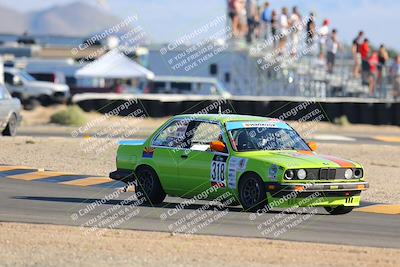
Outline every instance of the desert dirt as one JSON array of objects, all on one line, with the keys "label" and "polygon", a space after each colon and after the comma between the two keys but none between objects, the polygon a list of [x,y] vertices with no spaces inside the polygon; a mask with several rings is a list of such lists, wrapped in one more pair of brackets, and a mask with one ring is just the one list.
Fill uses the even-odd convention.
[{"label": "desert dirt", "polygon": [[261,239],[207,236],[188,236],[126,230],[109,230],[99,237],[95,235],[88,235],[83,237],[82,232],[78,227],[11,223],[0,223],[0,266],[93,266],[97,267],[106,266],[231,266],[343,266],[400,266],[400,251],[395,249],[375,248],[279,241]]}]

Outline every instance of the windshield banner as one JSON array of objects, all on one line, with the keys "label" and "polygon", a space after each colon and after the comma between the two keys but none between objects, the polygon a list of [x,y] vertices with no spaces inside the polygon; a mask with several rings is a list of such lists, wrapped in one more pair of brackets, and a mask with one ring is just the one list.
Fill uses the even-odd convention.
[{"label": "windshield banner", "polygon": [[281,121],[277,120],[275,121],[258,121],[250,122],[252,121],[240,122],[228,122],[226,123],[226,127],[228,131],[235,129],[246,128],[271,128],[286,129],[290,129],[290,127],[285,123]]}]

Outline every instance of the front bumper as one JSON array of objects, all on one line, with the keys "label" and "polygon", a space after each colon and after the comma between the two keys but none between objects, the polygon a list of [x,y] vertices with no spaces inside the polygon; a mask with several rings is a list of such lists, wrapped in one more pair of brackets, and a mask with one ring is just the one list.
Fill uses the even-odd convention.
[{"label": "front bumper", "polygon": [[313,184],[299,183],[286,183],[266,182],[265,184],[267,192],[271,194],[272,197],[277,198],[285,196],[289,194],[295,195],[297,199],[298,198],[304,198],[314,194],[314,193],[318,192],[325,197],[346,197],[359,196],[362,190],[363,191],[370,187],[369,186],[368,182],[359,182],[337,183],[317,183]]}]

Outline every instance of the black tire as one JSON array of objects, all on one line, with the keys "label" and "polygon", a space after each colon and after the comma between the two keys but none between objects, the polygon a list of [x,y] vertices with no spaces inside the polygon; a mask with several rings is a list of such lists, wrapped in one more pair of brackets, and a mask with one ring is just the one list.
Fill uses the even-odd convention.
[{"label": "black tire", "polygon": [[248,174],[244,174],[246,175],[240,179],[239,186],[239,199],[241,204],[245,211],[256,211],[263,208],[268,204],[267,200],[265,187],[263,181],[258,175],[251,173]]},{"label": "black tire", "polygon": [[144,166],[138,168],[135,173],[136,175],[137,187],[136,192],[138,193],[140,192],[146,199],[147,203],[154,204],[159,204],[163,202],[166,196],[166,194],[163,189],[159,180],[159,177],[153,169],[149,167]]},{"label": "black tire", "polygon": [[43,95],[39,97],[39,102],[42,106],[47,107],[51,105],[52,104],[52,100],[49,96],[45,95]]},{"label": "black tire", "polygon": [[17,118],[15,114],[13,114],[11,115],[6,127],[3,131],[2,134],[6,136],[14,136],[16,135],[17,123]]},{"label": "black tire", "polygon": [[28,99],[24,101],[23,100],[23,105],[24,109],[29,111],[33,110],[39,106],[41,105],[40,101],[36,99],[32,98],[31,98],[29,99]]},{"label": "black tire", "polygon": [[336,206],[338,207],[324,207],[327,212],[332,215],[341,215],[349,213],[353,210],[354,207],[340,206]]}]

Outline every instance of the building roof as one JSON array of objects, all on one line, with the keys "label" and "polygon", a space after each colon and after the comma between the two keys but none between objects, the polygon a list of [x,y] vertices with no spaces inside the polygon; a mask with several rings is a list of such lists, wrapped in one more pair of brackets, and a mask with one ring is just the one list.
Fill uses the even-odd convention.
[{"label": "building roof", "polygon": [[114,49],[97,59],[93,62],[81,68],[76,71],[76,76],[79,77],[105,78],[112,79],[120,79],[139,78],[141,77],[149,79],[154,79],[154,73],[130,59],[117,49]]}]

